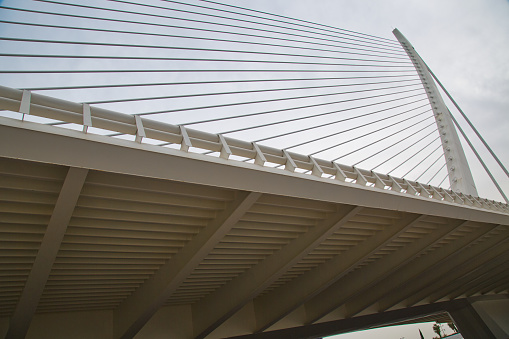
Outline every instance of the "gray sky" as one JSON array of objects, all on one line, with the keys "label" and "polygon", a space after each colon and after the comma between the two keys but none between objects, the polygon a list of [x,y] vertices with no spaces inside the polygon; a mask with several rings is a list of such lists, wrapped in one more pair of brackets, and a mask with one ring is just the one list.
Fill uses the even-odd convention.
[{"label": "gray sky", "polygon": [[[427,323],[414,324],[379,328],[370,330],[347,333],[340,335],[328,337],[331,339],[362,339],[366,338],[387,339],[421,339],[419,332],[420,329],[425,339],[430,339],[437,336],[433,329],[434,322],[425,322]],[[454,333],[446,324],[442,324],[442,335],[450,335]]]},{"label": "gray sky", "polygon": [[[509,0],[430,0],[426,1],[404,0],[387,0],[383,1],[365,0],[348,1],[344,0],[258,0],[249,2],[243,1],[243,5],[258,9],[378,36],[392,38],[392,29],[397,28],[404,34],[424,60],[441,81],[489,144],[507,168],[509,163]],[[419,339],[418,329],[421,328],[425,338],[433,338],[432,323],[401,328],[396,327],[342,335],[336,337],[343,339],[371,338],[388,339]],[[467,152],[480,194],[497,200],[501,198],[483,173],[479,165],[473,163],[472,154]],[[500,171],[496,171],[500,183],[507,193],[509,189],[508,180],[501,175]],[[491,168],[495,167],[494,162],[489,161]],[[240,1],[227,1],[238,5]]]},{"label": "gray sky", "polygon": [[[509,0],[430,0],[426,1],[404,0],[387,0],[383,1],[365,0],[348,1],[344,0],[258,0],[249,2],[242,1],[243,5],[270,12],[303,19],[384,37],[392,37],[392,29],[397,28],[405,35],[428,65],[434,72],[496,153],[505,166],[509,165]],[[338,336],[343,339],[369,338],[408,339],[419,338],[418,328],[421,328],[426,338],[433,338],[431,324],[407,328],[388,328],[381,331],[362,332]],[[472,154],[468,152],[469,159],[480,194],[497,200],[501,198],[483,173],[479,165],[473,163]],[[506,192],[509,192],[509,184],[500,171],[496,171],[500,183]],[[495,168],[494,161],[489,161],[490,168]],[[239,0],[228,2],[238,4]],[[481,149],[478,142],[476,148]]]},{"label": "gray sky", "polygon": [[[243,0],[226,0],[222,2],[269,12],[383,37],[393,38],[391,31],[397,27],[408,39],[457,101],[505,165],[509,164],[509,2],[505,0],[429,0],[425,1],[407,0],[264,0],[249,1]],[[495,191],[478,165],[473,160],[470,152],[467,151],[480,195],[484,197],[500,200],[500,196]],[[373,338],[418,338],[418,331],[405,332],[394,330],[384,334],[373,334]],[[509,193],[509,182],[497,169],[496,173],[504,190]],[[429,329],[423,328],[423,333],[428,337]],[[489,165],[494,169],[494,162],[490,160]]]},{"label": "gray sky", "polygon": [[[392,30],[397,27],[412,44],[420,55],[441,81],[507,168],[509,163],[509,0],[430,0],[426,1],[408,0],[386,0],[382,1],[368,0],[278,0],[228,1],[223,2],[306,20],[382,37],[393,38]],[[466,151],[481,196],[499,200],[501,199],[471,152]],[[492,169],[504,191],[509,192],[509,181],[496,166],[494,162],[488,159],[488,166]],[[476,148],[486,155],[480,144],[475,142]],[[473,139],[473,134],[469,132],[469,136]]]},{"label": "gray sky", "polygon": [[[507,111],[509,107],[509,67],[505,61],[509,58],[509,2],[504,0],[477,0],[419,1],[387,0],[383,1],[365,0],[348,1],[344,0],[225,0],[226,3],[306,20],[359,32],[393,39],[392,30],[397,27],[409,40],[467,114],[506,166],[509,162],[509,144]],[[103,67],[119,68],[120,61],[85,61],[78,63],[74,60],[58,60],[58,64],[42,63],[36,64],[33,59],[17,59],[15,64],[6,62],[3,68],[16,67],[34,69],[34,65],[50,68],[80,67],[85,69]],[[467,151],[480,196],[500,200],[501,198],[471,153]],[[36,49],[49,53],[100,54],[103,50],[90,48],[86,50],[59,45],[43,46],[39,44]],[[39,76],[37,84],[31,83],[33,77],[18,76],[14,82],[2,82],[11,87],[40,86],[62,77],[58,76]],[[90,94],[70,91],[66,99],[80,102],[99,94],[109,98],[110,92],[90,90]],[[2,31],[2,35],[37,35],[39,30],[13,26]],[[489,160],[488,165],[494,172],[504,190],[509,192],[509,181],[496,167],[494,161]],[[18,0],[7,0],[0,3],[7,5],[21,5],[50,8],[50,5],[37,2]],[[122,112],[131,113],[147,110],[145,102],[127,104]],[[21,20],[39,20],[38,16],[17,12],[6,12],[5,17],[17,17]],[[55,39],[79,39],[86,36],[76,33],[70,36],[61,31],[48,36]],[[72,3],[97,4],[104,6],[114,6],[113,2],[97,1],[68,1]],[[93,15],[102,13],[67,7],[65,11]],[[151,88],[138,89],[134,96],[155,95]],[[58,22],[73,25],[81,23],[73,19],[59,19]],[[151,103],[153,110],[164,109],[165,102]],[[65,83],[79,83],[83,77],[65,78]],[[166,74],[149,76],[155,81],[169,78]],[[476,146],[484,156],[487,152],[476,141]],[[363,163],[358,167],[370,169],[370,163]],[[144,8],[126,6],[132,10],[149,10]],[[107,23],[94,23],[101,27],[107,27]],[[158,42],[144,37],[143,42]],[[125,76],[124,82],[132,81],[131,77]],[[12,46],[16,45],[0,41],[0,44]],[[150,2],[170,6],[166,2]],[[346,158],[337,162],[348,163]],[[20,52],[33,52],[32,48]],[[153,20],[145,17],[137,20]],[[119,97],[125,97],[125,93],[119,93]],[[170,123],[182,123],[177,119]],[[46,94],[58,96],[57,92]],[[287,102],[281,102],[280,107],[284,106]],[[307,152],[299,149],[299,153]]]}]

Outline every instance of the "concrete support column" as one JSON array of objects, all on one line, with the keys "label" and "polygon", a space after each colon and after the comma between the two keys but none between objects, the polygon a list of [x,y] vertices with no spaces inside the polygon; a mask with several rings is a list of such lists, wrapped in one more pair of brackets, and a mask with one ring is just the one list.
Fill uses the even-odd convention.
[{"label": "concrete support column", "polygon": [[505,299],[489,300],[478,301],[473,303],[472,302],[472,306],[481,318],[497,339],[505,339],[509,338],[509,298]]},{"label": "concrete support column", "polygon": [[447,310],[465,339],[476,339],[480,338],[489,339],[505,339],[509,338],[509,324],[506,319],[509,319],[509,299],[498,299],[494,300],[484,300],[465,303],[459,306]]}]

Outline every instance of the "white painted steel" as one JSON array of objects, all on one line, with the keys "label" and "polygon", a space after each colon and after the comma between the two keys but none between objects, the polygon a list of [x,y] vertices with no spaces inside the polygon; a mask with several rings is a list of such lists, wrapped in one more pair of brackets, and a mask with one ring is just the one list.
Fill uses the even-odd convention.
[{"label": "white painted steel", "polygon": [[[69,167],[88,169],[88,173],[47,280],[39,300],[35,317],[81,313],[93,328],[101,329],[95,311],[107,316],[104,338],[149,338],[160,335],[178,338],[221,338],[313,322],[311,315],[328,312],[314,307],[324,299],[330,301],[330,286],[342,286],[353,293],[340,305],[327,304],[328,308],[338,307],[324,317],[332,321],[350,312],[371,313],[377,303],[389,305],[402,297],[411,302],[413,296],[420,297],[424,288],[415,282],[417,269],[450,271],[449,259],[462,269],[456,275],[441,274],[440,280],[427,279],[426,296],[438,296],[444,284],[453,284],[449,277],[464,280],[470,295],[484,291],[501,296],[507,295],[506,277],[486,276],[484,281],[478,280],[466,269],[473,254],[482,252],[490,244],[500,244],[494,252],[481,258],[488,268],[497,265],[507,253],[509,214],[501,210],[505,205],[470,197],[472,203],[459,204],[426,196],[432,188],[412,183],[419,195],[360,185],[353,182],[360,173],[373,184],[409,185],[402,180],[331,164],[330,170],[338,180],[104,136],[18,120],[3,118],[0,122],[0,209],[4,223],[0,225],[0,238],[9,244],[0,249],[5,264],[0,268],[5,284],[0,285],[0,317],[11,317],[26,284]],[[384,298],[388,281],[400,281],[399,292],[389,293],[395,298]],[[261,154],[275,160],[274,154],[260,147]],[[303,159],[291,154],[296,166],[303,166]],[[320,168],[328,167],[321,159],[313,159]],[[247,142],[246,149],[255,157],[253,146]],[[219,152],[220,138],[203,137],[215,141]],[[310,171],[313,158],[306,157]],[[196,135],[187,130],[193,143]],[[132,118],[132,134],[137,132]],[[305,306],[312,312],[305,317]],[[229,147],[236,141],[227,140]]]},{"label": "white painted steel", "polygon": [[426,65],[406,38],[395,28],[393,33],[407,53],[413,63],[422,82],[434,113],[435,120],[439,130],[449,175],[449,180],[453,191],[458,191],[468,195],[477,197],[478,195],[472,175],[457,133],[450,115],[449,111],[440,94],[431,74],[430,74]]},{"label": "white painted steel", "polygon": [[10,326],[5,338],[8,339],[21,339],[25,337],[28,331],[32,318],[34,315],[56,257],[67,229],[68,224],[74,211],[79,196],[88,173],[87,169],[70,167],[64,181],[43,238],[38,252],[15,310],[10,321]]},{"label": "white painted steel", "polygon": [[[90,107],[92,123],[95,127],[126,134],[137,135],[139,125],[143,126],[145,137],[170,143],[180,144],[182,150],[187,151],[192,147],[203,149],[214,152],[220,152],[225,146],[218,134],[209,133],[174,125],[124,114],[95,107]],[[308,171],[317,170],[314,162],[306,155],[296,153],[225,137],[223,139],[233,155],[254,160],[256,164],[263,166],[267,163],[273,163],[285,166],[290,172],[298,168]],[[83,109],[81,104],[36,94],[31,94],[30,114],[77,124],[84,124]],[[315,162],[319,165],[324,174],[334,176],[338,179],[352,179],[361,186],[376,184],[377,179],[372,172],[320,159],[314,158]],[[387,182],[385,188],[390,190],[394,186],[400,186],[407,192],[411,194],[418,194],[424,197],[430,197],[426,194],[421,194],[427,190],[437,192],[431,197],[443,199],[441,191],[453,196],[453,190],[448,191],[442,188],[422,184],[404,179],[377,173],[378,177]],[[23,91],[0,86],[0,108],[14,111],[18,111],[22,102]],[[499,206],[479,198],[480,204],[485,208],[509,211],[507,204]],[[455,200],[456,203],[464,203],[475,199],[476,195],[469,195],[462,192],[455,192],[455,194],[466,199]],[[427,188],[416,190],[412,188],[420,185]],[[337,168],[341,168],[343,174],[338,174]]]}]

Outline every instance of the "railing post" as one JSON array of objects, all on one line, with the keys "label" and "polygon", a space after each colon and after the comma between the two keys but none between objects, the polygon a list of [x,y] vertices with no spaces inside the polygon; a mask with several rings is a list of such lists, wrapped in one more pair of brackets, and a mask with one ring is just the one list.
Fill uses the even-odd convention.
[{"label": "railing post", "polygon": [[465,155],[448,109],[443,100],[434,81],[425,64],[413,47],[403,35],[395,28],[393,33],[409,56],[416,69],[431,104],[440,135],[449,175],[449,179],[452,190],[477,197],[478,193]]}]

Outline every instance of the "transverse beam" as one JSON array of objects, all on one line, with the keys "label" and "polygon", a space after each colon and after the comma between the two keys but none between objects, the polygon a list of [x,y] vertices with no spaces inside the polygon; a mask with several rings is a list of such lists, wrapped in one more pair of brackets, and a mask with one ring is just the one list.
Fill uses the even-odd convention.
[{"label": "transverse beam", "polygon": [[372,286],[413,259],[429,246],[448,234],[462,223],[461,221],[454,221],[449,224],[438,228],[432,232],[423,236],[412,243],[379,259],[375,265],[368,265],[352,273],[335,283],[305,304],[309,324],[317,321],[349,300],[351,296],[363,290],[367,287]]},{"label": "transverse beam", "polygon": [[65,233],[78,199],[88,173],[88,169],[70,167],[66,176],[48,225],[37,255],[20,298],[11,319],[9,329],[5,338],[10,339],[25,338],[47,281]]},{"label": "transverse beam", "polygon": [[[423,286],[420,280],[425,280],[429,276],[439,276],[443,281],[448,281],[447,274],[438,275],[432,270],[441,264],[446,266],[452,257],[470,244],[478,239],[493,228],[479,228],[461,238],[421,256],[410,262],[396,272],[397,282],[393,279],[386,279],[377,283],[375,288],[365,289],[354,301],[347,303],[347,316],[352,316],[358,313],[376,303],[383,298],[389,298],[393,301],[391,306],[404,299],[401,297],[402,293],[409,291],[408,293],[417,293]],[[388,308],[385,304],[382,309],[378,303],[379,311],[384,311]]]},{"label": "transverse beam", "polygon": [[347,206],[334,213],[325,221],[300,236],[285,247],[226,285],[193,306],[193,323],[195,327],[196,338],[203,338],[210,333],[222,323],[280,277],[329,236],[340,228],[360,211],[362,207]]},{"label": "transverse beam", "polygon": [[337,256],[300,277],[278,288],[255,300],[255,307],[257,322],[257,330],[261,331],[266,329],[291,312],[318,293],[346,275],[350,272],[362,262],[364,258],[374,253],[418,222],[423,217],[419,215],[407,214],[400,220],[370,238],[358,246],[351,249],[343,254]]},{"label": "transverse beam", "polygon": [[414,305],[431,294],[439,291],[447,286],[449,282],[441,283],[441,277],[446,274],[452,279],[456,279],[473,270],[478,266],[473,266],[473,263],[487,255],[488,255],[492,248],[496,248],[496,245],[500,243],[507,238],[509,234],[506,232],[504,236],[501,237],[495,236],[474,246],[469,247],[468,251],[460,256],[452,258],[444,265],[435,271],[430,285],[422,285],[422,289],[407,298],[407,305],[410,306]]},{"label": "transverse beam", "polygon": [[261,193],[249,192],[241,192],[233,202],[179,252],[127,299],[123,302],[115,312],[114,319],[114,325],[115,337],[124,339],[133,338],[182,283],[226,234],[260,197]]},{"label": "transverse beam", "polygon": [[[444,275],[455,267],[451,262],[456,258],[460,258],[471,244],[487,233],[493,230],[493,228],[480,228],[452,242],[424,256],[417,259],[398,272],[398,283],[392,282],[392,288],[388,289],[385,294],[375,299],[379,304],[379,311],[385,311],[395,305],[430,285],[431,280],[441,279]],[[380,286],[383,288],[387,286]]]}]

